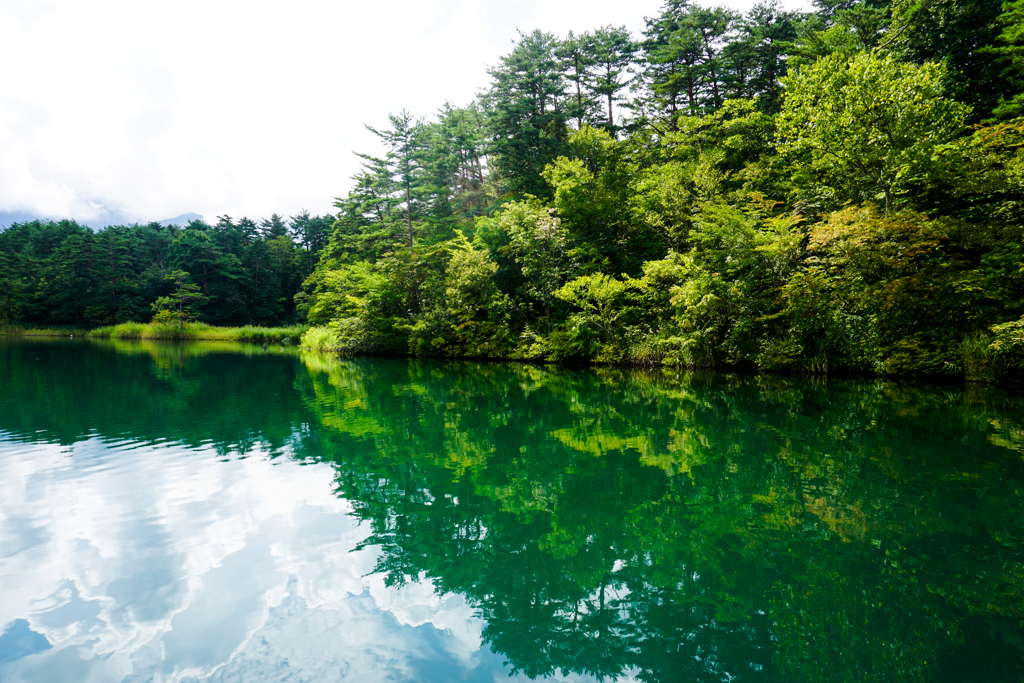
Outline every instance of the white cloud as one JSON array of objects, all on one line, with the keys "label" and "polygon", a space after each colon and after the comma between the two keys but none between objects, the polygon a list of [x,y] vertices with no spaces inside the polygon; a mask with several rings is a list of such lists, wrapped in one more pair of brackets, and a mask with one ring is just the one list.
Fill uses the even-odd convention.
[{"label": "white cloud", "polygon": [[358,163],[351,151],[376,151],[375,140],[362,124],[383,125],[388,113],[405,108],[419,115],[430,115],[447,100],[464,104],[488,83],[486,69],[508,50],[516,29],[581,30],[605,24],[624,24],[639,32],[644,16],[658,13],[660,0],[634,2],[549,0],[512,3],[495,0],[405,0],[328,3],[310,0],[279,3],[232,0],[182,0],[160,3],[123,0],[0,0],[0,62],[17,67],[0,70],[0,212],[25,212],[90,219],[101,218],[105,209],[135,220],[157,220],[194,210],[210,219],[219,214],[265,216],[273,212],[293,214],[305,207],[319,214],[331,210],[332,197],[345,194]]}]

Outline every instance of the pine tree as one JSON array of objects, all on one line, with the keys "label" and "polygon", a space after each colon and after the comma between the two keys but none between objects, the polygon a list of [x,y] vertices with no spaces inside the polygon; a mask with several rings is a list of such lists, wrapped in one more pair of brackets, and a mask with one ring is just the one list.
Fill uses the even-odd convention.
[{"label": "pine tree", "polygon": [[600,103],[593,98],[591,83],[592,78],[590,70],[594,65],[594,36],[587,31],[577,35],[570,31],[568,35],[557,44],[555,54],[559,61],[558,67],[562,72],[566,81],[567,95],[565,106],[566,120],[575,121],[576,129],[580,130],[586,123],[594,123],[594,115],[600,110]]},{"label": "pine tree", "polygon": [[698,114],[699,65],[703,51],[702,37],[696,27],[688,20],[691,8],[688,0],[668,0],[660,16],[652,19],[648,18],[642,46],[645,64],[641,72],[639,82],[642,92],[634,107],[641,110],[647,119],[666,121],[670,129],[677,130],[677,116]]},{"label": "pine tree", "polygon": [[198,285],[188,281],[189,273],[179,269],[168,275],[166,279],[174,283],[175,289],[170,295],[158,298],[151,306],[154,313],[153,322],[175,322],[179,325],[197,318],[198,314],[192,309],[193,305],[200,304],[206,301],[208,297],[201,293]]},{"label": "pine tree", "polygon": [[486,143],[485,117],[480,107],[476,103],[466,107],[455,107],[446,103],[438,113],[438,121],[432,128],[430,151],[431,156],[430,167],[436,183],[446,186],[453,216],[460,218],[469,218],[486,213],[490,205],[484,189],[486,169],[485,147]]},{"label": "pine tree", "polygon": [[590,82],[595,98],[600,98],[606,105],[607,118],[601,123],[612,135],[618,128],[615,121],[614,106],[624,100],[623,94],[631,79],[631,69],[638,47],[625,27],[606,26],[595,30],[590,39],[591,53]]},{"label": "pine tree", "polygon": [[545,166],[559,156],[566,153],[568,138],[565,83],[557,53],[559,42],[555,35],[538,31],[522,35],[510,54],[502,57],[499,65],[489,71],[494,81],[484,100],[488,109],[491,134],[490,156],[504,195],[519,196],[526,194],[543,197],[550,196],[551,190],[539,175]]},{"label": "pine tree", "polygon": [[1021,8],[1013,3],[1000,0],[896,0],[892,5],[892,20],[888,34],[881,39],[881,44],[905,60],[917,63],[938,62],[946,67],[946,89],[958,100],[973,107],[972,121],[977,121],[988,118],[1001,101],[1009,101],[1020,91],[1021,83],[1004,70],[1006,65],[999,51],[990,49],[993,45],[1011,46],[1016,39],[1020,43],[1022,16]]},{"label": "pine tree", "polygon": [[278,237],[289,236],[288,227],[282,216],[275,213],[268,219],[265,219],[260,222],[261,234],[264,239],[270,239]]},{"label": "pine tree", "polygon": [[802,16],[798,13],[781,10],[777,0],[768,0],[757,4],[745,15],[740,23],[739,42],[744,45],[749,60],[745,66],[745,78],[741,89],[735,96],[757,98],[762,112],[775,113],[781,108],[782,96],[779,82],[787,73],[786,57],[789,49],[797,37],[797,27]]},{"label": "pine tree", "polygon": [[[422,191],[424,187],[424,128],[421,120],[415,119],[406,109],[396,114],[389,114],[390,129],[378,130],[370,126],[365,127],[384,142],[386,149],[385,163],[398,185],[404,205],[403,210],[406,226],[406,244],[410,249],[414,244],[414,217],[419,218],[422,213]],[[376,163],[381,160],[373,159]]]}]

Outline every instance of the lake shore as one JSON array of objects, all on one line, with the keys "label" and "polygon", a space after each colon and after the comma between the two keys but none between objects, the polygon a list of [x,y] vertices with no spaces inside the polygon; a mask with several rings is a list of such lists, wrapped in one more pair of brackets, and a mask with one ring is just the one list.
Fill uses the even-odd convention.
[{"label": "lake shore", "polygon": [[221,327],[198,323],[173,324],[129,322],[90,330],[78,328],[29,328],[7,327],[0,328],[0,334],[16,336],[39,337],[76,336],[98,338],[123,339],[191,340],[207,340],[298,345],[308,326],[298,325],[287,327],[263,327],[257,326]]},{"label": "lake shore", "polygon": [[[413,353],[391,352],[369,353],[351,350],[341,343],[338,334],[326,326],[297,325],[282,327],[263,327],[259,326],[223,327],[196,322],[176,323],[150,323],[129,322],[93,329],[57,326],[44,328],[26,328],[15,326],[0,326],[0,335],[30,337],[70,337],[127,340],[202,341],[219,341],[296,346],[312,351],[341,356],[396,357],[416,357]],[[968,377],[958,373],[940,374],[910,374],[852,371],[841,369],[815,368],[775,370],[746,366],[719,364],[704,366],[686,366],[650,356],[639,358],[623,358],[613,362],[593,359],[534,357],[512,355],[508,356],[438,356],[433,357],[460,360],[601,367],[639,368],[685,368],[691,370],[710,370],[756,374],[870,379],[874,378],[901,379],[943,384],[965,380],[969,383],[995,384],[1020,382],[1019,377],[994,372]]]}]

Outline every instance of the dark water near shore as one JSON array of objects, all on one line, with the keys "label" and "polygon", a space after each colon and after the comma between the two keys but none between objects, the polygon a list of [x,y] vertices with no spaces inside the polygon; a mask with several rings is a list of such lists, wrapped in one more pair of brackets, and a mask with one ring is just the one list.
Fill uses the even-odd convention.
[{"label": "dark water near shore", "polygon": [[216,343],[167,343],[0,339],[0,681],[489,681],[543,677],[574,681],[1024,681],[1024,400],[1007,390],[869,382],[586,370],[511,365],[333,358],[295,351]]}]

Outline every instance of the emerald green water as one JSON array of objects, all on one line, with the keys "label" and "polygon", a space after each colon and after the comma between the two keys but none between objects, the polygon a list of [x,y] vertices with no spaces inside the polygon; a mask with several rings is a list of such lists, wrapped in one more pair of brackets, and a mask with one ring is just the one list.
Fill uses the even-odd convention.
[{"label": "emerald green water", "polygon": [[162,344],[0,339],[0,681],[488,681],[514,679],[677,681],[1024,681],[1024,403],[1009,390],[848,381],[578,370],[511,365],[333,358],[287,350],[210,343]]}]

